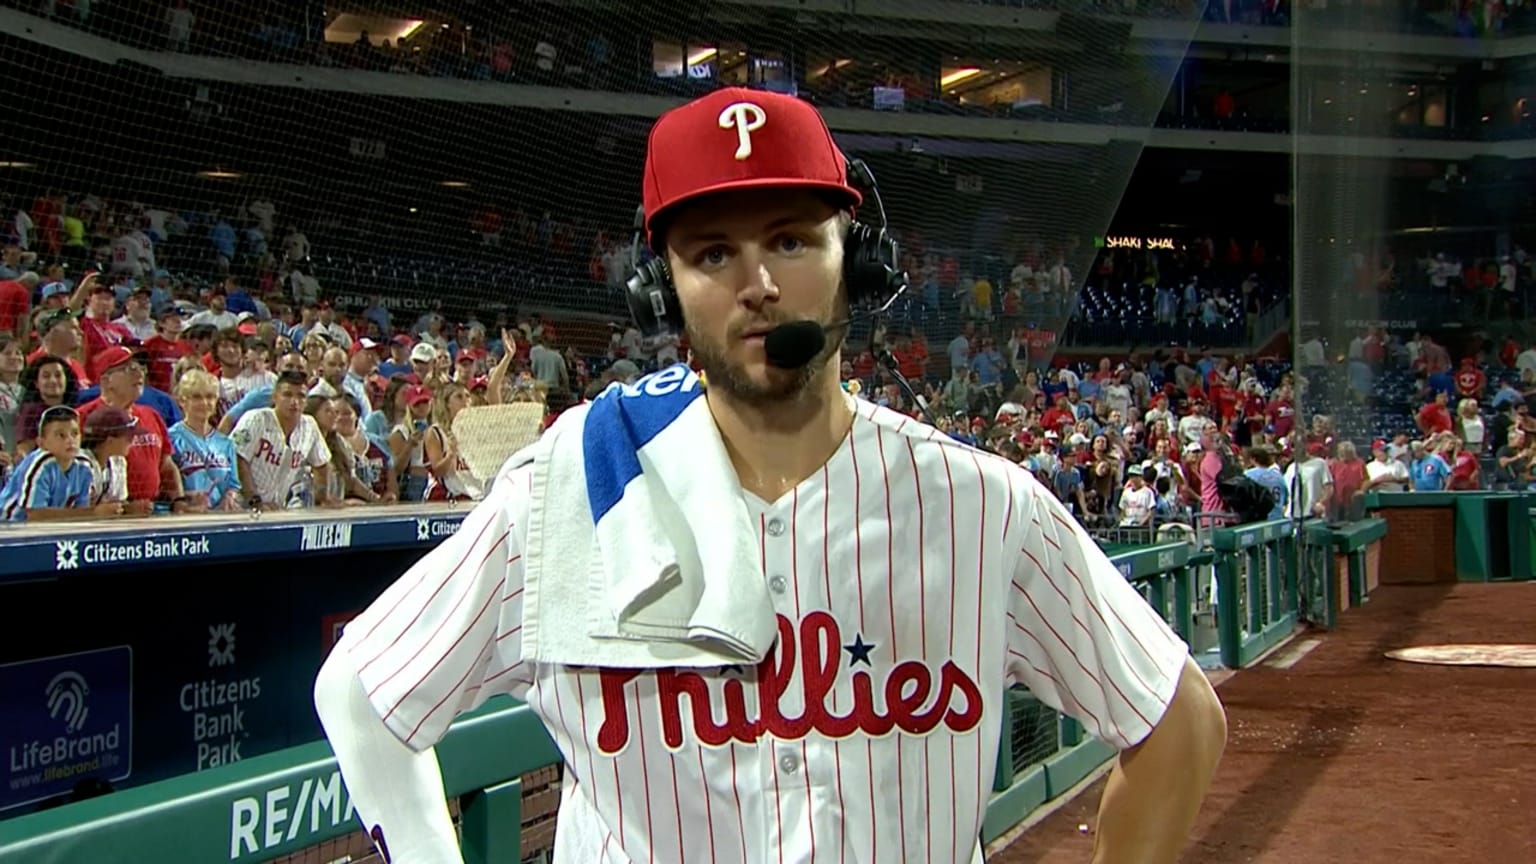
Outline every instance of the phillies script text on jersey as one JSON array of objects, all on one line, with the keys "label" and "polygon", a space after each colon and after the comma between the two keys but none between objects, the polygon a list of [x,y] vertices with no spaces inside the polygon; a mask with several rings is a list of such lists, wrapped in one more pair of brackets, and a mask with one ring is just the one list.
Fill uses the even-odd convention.
[{"label": "phillies script text on jersey", "polygon": [[258,441],[255,459],[264,461],[270,465],[292,469],[297,469],[302,462],[305,454],[297,449],[289,449],[289,464],[285,466],[282,460],[282,454],[275,448],[270,440],[263,438]]},{"label": "phillies script text on jersey", "polygon": [[[837,621],[827,612],[815,611],[802,618],[798,634],[789,618],[779,615],[777,648],[757,667],[757,684],[761,717],[748,717],[743,680],[733,677],[723,684],[724,718],[715,718],[706,679],[697,672],[671,669],[654,672],[658,690],[657,703],[665,746],[676,752],[684,746],[682,697],[688,697],[695,738],[705,746],[721,746],[733,741],[751,745],[765,734],[782,741],[801,740],[813,731],[829,739],[847,738],[856,733],[878,738],[898,729],[910,735],[925,735],[942,724],[958,735],[976,729],[982,718],[982,695],[976,683],[952,661],[946,661],[936,672],[926,663],[908,659],[893,666],[879,684],[884,700],[875,699],[876,679],[867,669],[851,672],[853,705],[845,714],[828,709],[827,700],[835,685],[845,650]],[[630,704],[625,685],[643,673],[636,670],[601,670],[602,719],[596,741],[600,752],[611,756],[622,752],[630,742]],[[779,701],[793,679],[798,654],[805,709],[799,717],[785,717]],[[867,662],[854,656],[849,663]]]}]

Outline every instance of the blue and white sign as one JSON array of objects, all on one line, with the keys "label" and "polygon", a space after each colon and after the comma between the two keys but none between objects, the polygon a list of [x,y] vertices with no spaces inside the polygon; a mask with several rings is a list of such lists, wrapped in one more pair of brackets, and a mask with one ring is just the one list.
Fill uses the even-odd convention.
[{"label": "blue and white sign", "polygon": [[132,772],[132,651],[127,645],[0,665],[0,692],[7,696],[0,708],[0,751],[5,757],[5,770],[0,782],[0,810],[30,804],[72,791],[83,780],[96,779],[119,783]]},{"label": "blue and white sign", "polygon": [[30,529],[0,531],[7,553],[0,557],[0,582],[27,581],[64,572],[108,571],[155,567],[202,566],[218,562],[307,552],[404,548],[435,545],[456,532],[467,511],[416,513],[385,510],[374,510],[355,514],[337,514],[335,521],[276,517],[255,521],[240,519],[212,522],[205,518],[168,516],[127,526],[104,523],[98,528],[49,533]]}]

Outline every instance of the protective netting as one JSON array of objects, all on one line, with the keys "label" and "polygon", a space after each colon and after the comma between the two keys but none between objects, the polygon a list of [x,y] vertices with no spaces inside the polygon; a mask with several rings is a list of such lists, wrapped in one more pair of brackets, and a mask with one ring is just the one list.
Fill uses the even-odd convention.
[{"label": "protective netting", "polygon": [[[1299,376],[1298,407],[1305,426],[1296,447],[1325,459],[1335,491],[1323,514],[1336,519],[1360,515],[1367,490],[1525,488],[1528,478],[1497,470],[1496,456],[1522,421],[1512,416],[1536,383],[1520,369],[1520,352],[1531,343],[1529,294],[1536,265],[1524,252],[1532,245],[1530,163],[1503,142],[1531,135],[1528,60],[1511,46],[1536,23],[1529,3],[1363,4],[1297,5],[1291,23],[1296,368]],[[1460,38],[1429,41],[1423,54],[1379,50],[1369,62],[1337,63],[1338,34],[1403,32]],[[1412,139],[1480,142],[1436,151]]]},{"label": "protective netting", "polygon": [[[925,327],[937,342],[970,314],[1057,334],[1089,269],[1198,18],[1196,2],[1113,4],[1058,14],[1051,4],[901,3],[871,17],[719,3],[701,20],[660,20],[638,9],[451,3],[426,19],[369,9],[364,3],[45,4],[52,17],[10,16],[0,70],[20,86],[9,105],[5,157],[4,190],[23,209],[42,196],[84,222],[80,246],[70,244],[70,227],[38,229],[42,255],[71,262],[73,275],[122,235],[141,228],[152,243],[141,274],[189,293],[227,273],[298,302],[307,290],[354,314],[377,295],[402,327],[427,310],[442,311],[451,322],[544,312],[577,318],[565,337],[594,352],[608,341],[607,322],[625,317],[617,291],[625,274],[646,131],[655,115],[693,95],[727,84],[794,92],[822,107],[843,148],[870,163],[905,251],[915,290],[894,324]],[[1131,32],[1153,27],[1164,51],[1131,51]],[[1048,358],[1053,340],[1040,338],[1036,353]]]}]

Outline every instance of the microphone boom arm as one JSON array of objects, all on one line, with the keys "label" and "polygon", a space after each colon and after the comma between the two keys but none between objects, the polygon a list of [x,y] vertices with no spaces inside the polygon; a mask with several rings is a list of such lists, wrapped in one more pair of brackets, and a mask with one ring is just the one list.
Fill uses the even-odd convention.
[{"label": "microphone boom arm", "polygon": [[877,354],[877,361],[892,374],[901,390],[921,412],[925,420],[936,429],[940,426],[929,409],[925,400],[919,398],[905,376],[900,373],[897,362],[890,352],[882,349]]}]

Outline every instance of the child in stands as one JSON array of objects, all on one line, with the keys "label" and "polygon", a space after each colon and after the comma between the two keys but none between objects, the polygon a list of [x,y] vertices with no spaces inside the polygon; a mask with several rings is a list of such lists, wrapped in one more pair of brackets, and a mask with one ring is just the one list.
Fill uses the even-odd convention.
[{"label": "child in stands", "polygon": [[[60,405],[47,408],[39,419],[36,447],[21,460],[0,492],[0,516],[9,521],[39,521],[75,519],[90,516],[90,498],[93,476],[89,459],[80,452],[81,431],[78,415],[74,408]],[[122,511],[122,502],[109,502],[98,506],[97,513],[101,515],[116,515]]]}]

